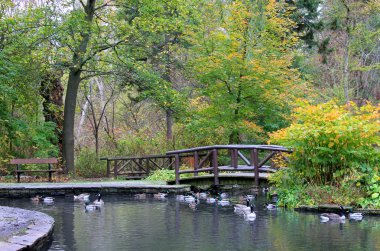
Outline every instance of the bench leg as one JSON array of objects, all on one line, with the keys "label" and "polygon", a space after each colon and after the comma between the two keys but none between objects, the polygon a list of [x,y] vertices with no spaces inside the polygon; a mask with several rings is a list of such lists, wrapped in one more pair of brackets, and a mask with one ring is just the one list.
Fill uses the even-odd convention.
[{"label": "bench leg", "polygon": [[17,182],[20,183],[20,173],[17,173]]},{"label": "bench leg", "polygon": [[49,172],[49,182],[52,182],[52,174],[53,173]]}]

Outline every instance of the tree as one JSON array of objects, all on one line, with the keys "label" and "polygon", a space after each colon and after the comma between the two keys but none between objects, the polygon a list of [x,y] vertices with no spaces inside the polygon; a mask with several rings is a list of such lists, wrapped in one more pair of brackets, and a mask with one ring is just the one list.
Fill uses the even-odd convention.
[{"label": "tree", "polygon": [[324,21],[324,29],[320,31],[317,37],[321,45],[315,58],[314,65],[318,71],[316,81],[318,85],[328,97],[335,96],[346,102],[351,100],[356,102],[360,105],[364,105],[366,100],[379,101],[379,96],[378,91],[379,87],[378,76],[379,72],[378,69],[379,59],[378,54],[380,45],[376,35],[379,31],[379,6],[378,1],[330,0],[325,2],[321,9],[321,17]]},{"label": "tree", "polygon": [[[44,74],[47,69],[43,66],[43,62],[47,62],[43,52],[43,42],[47,35],[51,25],[49,8],[43,7],[24,6],[24,7],[17,6],[11,1],[7,1],[0,4],[0,28],[1,32],[0,45],[0,69],[1,75],[0,88],[1,92],[0,103],[0,126],[2,147],[1,148],[2,162],[6,163],[8,158],[15,156],[34,156],[38,157],[57,156],[57,148],[55,147],[59,133],[55,129],[55,124],[50,120],[45,117],[45,122],[41,109],[43,101],[43,96],[47,97],[48,93],[41,94],[41,83],[44,83]],[[44,102],[46,108],[49,102]],[[42,21],[44,17],[46,20]]]},{"label": "tree", "polygon": [[200,83],[197,89],[199,96],[193,99],[193,110],[195,115],[187,126],[193,138],[199,135],[199,144],[220,143],[262,142],[266,132],[275,130],[285,126],[292,100],[302,93],[302,82],[296,69],[291,69],[292,57],[292,51],[298,40],[292,31],[294,23],[287,17],[288,13],[285,5],[271,1],[261,1],[255,2],[235,1],[231,2],[217,1],[218,5],[206,6],[201,10],[204,17],[198,31],[191,34],[191,41],[194,46],[193,54],[194,59],[191,66]]}]

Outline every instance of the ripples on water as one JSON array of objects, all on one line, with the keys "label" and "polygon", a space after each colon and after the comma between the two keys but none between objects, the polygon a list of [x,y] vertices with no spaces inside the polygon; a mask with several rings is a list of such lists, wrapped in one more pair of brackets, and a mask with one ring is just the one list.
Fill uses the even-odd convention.
[{"label": "ripples on water", "polygon": [[257,218],[252,222],[246,222],[243,217],[234,213],[232,206],[223,207],[211,204],[207,204],[201,201],[196,210],[191,209],[186,203],[176,201],[173,197],[166,200],[157,200],[150,198],[143,200],[137,200],[127,195],[104,195],[105,204],[101,211],[85,212],[83,203],[73,202],[71,198],[56,198],[54,205],[32,204],[29,199],[6,199],[0,200],[0,205],[17,207],[40,211],[54,217],[56,221],[53,240],[50,250],[80,251],[95,250],[109,251],[118,250],[152,250],[156,251],[195,250],[332,250],[380,250],[380,217],[365,217],[362,222],[347,221],[343,224],[321,223],[317,215],[278,209],[274,211],[268,211],[261,206],[265,201],[265,197],[259,197],[256,210]]}]

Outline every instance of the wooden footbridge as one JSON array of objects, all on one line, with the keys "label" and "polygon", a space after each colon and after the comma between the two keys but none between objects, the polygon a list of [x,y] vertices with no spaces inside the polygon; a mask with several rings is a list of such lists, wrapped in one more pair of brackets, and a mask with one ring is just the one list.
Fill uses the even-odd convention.
[{"label": "wooden footbridge", "polygon": [[221,179],[228,178],[232,178],[236,180],[243,179],[249,179],[254,180],[254,186],[259,186],[259,179],[267,179],[268,173],[277,171],[279,167],[272,161],[276,158],[284,158],[283,153],[288,153],[292,151],[281,146],[271,145],[216,145],[212,146],[206,146],[167,152],[165,155],[153,155],[137,157],[124,157],[100,158],[107,161],[107,176],[110,177],[112,172],[114,177],[123,176],[127,179],[141,179],[146,177],[155,170],[160,169],[166,169],[175,170],[175,179],[172,183],[178,184],[183,183],[190,183],[196,180],[211,180],[212,184],[219,185]]}]

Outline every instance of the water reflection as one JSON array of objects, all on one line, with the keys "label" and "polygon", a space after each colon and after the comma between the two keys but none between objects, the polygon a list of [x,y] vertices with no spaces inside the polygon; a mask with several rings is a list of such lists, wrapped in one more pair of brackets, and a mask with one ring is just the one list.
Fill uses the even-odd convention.
[{"label": "water reflection", "polygon": [[54,233],[54,239],[50,250],[110,250],[228,250],[340,250],[380,250],[380,218],[374,217],[365,217],[362,222],[347,221],[343,224],[321,223],[317,214],[308,214],[282,210],[267,210],[261,206],[266,200],[260,197],[256,203],[256,220],[252,222],[246,222],[243,217],[235,214],[232,206],[222,207],[215,204],[207,204],[203,201],[194,209],[190,208],[186,203],[177,201],[173,198],[158,200],[151,198],[144,200],[135,199],[131,196],[104,196],[105,204],[101,211],[85,212],[83,203],[73,202],[71,198],[56,198],[54,204],[48,205],[39,203],[34,205],[29,199],[0,200],[0,205],[11,206],[40,211],[50,215],[55,218],[56,222]]}]

